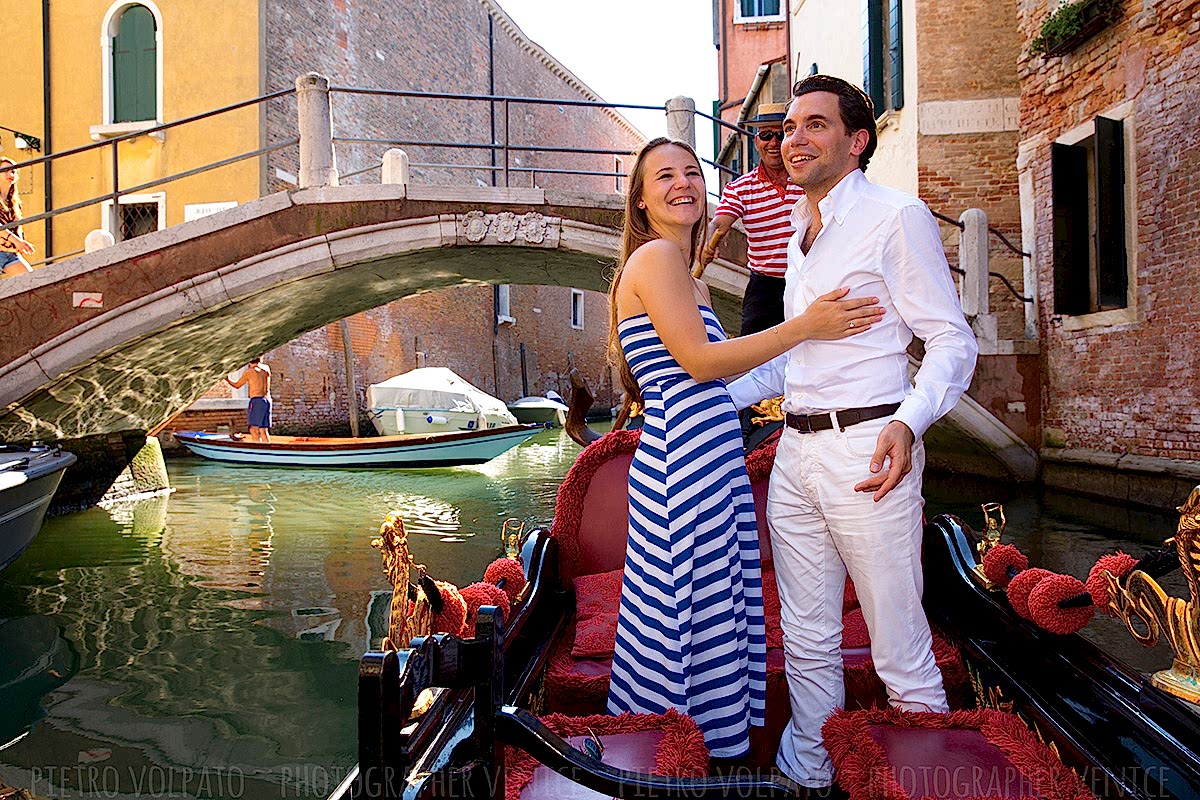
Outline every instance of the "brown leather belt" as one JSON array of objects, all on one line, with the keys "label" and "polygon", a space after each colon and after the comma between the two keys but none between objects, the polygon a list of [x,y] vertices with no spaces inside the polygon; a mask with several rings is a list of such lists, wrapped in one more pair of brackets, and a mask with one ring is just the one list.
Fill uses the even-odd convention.
[{"label": "brown leather belt", "polygon": [[[900,406],[900,402],[869,407],[849,409],[808,415],[785,413],[785,421],[787,426],[802,433],[808,433],[831,429],[835,427],[842,429],[859,423],[892,415]],[[836,425],[834,420],[836,414]]]}]

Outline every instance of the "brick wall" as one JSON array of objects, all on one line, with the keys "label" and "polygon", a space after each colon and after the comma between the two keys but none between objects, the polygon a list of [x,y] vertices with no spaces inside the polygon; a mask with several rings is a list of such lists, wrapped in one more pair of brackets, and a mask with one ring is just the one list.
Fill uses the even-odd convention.
[{"label": "brick wall", "polygon": [[[281,1],[266,4],[266,89],[291,87],[297,75],[311,70],[327,75],[334,86],[577,100],[600,100],[573,75],[521,35],[513,22],[487,0],[455,0],[433,6],[412,0],[318,0],[299,12]],[[526,381],[532,394],[554,389],[566,396],[564,377],[573,363],[589,381],[599,406],[614,404],[606,358],[608,308],[605,296],[587,291],[584,331],[572,329],[570,287],[513,286],[512,323],[495,330],[493,288],[476,285],[406,298],[348,319],[354,356],[358,411],[366,412],[365,386],[416,367],[416,351],[426,352],[426,366],[447,366],[482,389],[509,402],[522,395],[520,345],[525,344]],[[264,356],[273,369],[274,431],[281,433],[341,433],[348,430],[348,407],[341,325],[335,324],[310,332]],[[333,94],[334,137],[483,143],[506,138],[504,103]],[[507,108],[509,144],[630,151],[640,145],[640,136],[623,118],[607,109],[513,102]],[[519,171],[526,169],[614,172],[614,154],[564,154],[535,151],[510,151],[510,185],[616,192],[615,177]],[[404,144],[412,163],[412,181],[422,184],[493,185],[492,171],[421,165],[490,165],[489,151]],[[338,169],[344,175],[377,164],[389,144],[335,145]],[[186,412],[168,425],[175,429],[228,424],[231,416],[238,431],[246,426],[243,412]],[[268,141],[294,136],[295,103],[279,102],[268,110]],[[282,151],[271,156],[266,182],[270,190],[290,188],[275,172],[297,174],[296,153]],[[377,182],[381,176],[377,170],[346,179],[345,183]],[[229,397],[231,392],[221,383],[208,396]],[[503,173],[496,171],[495,185],[503,185]]]},{"label": "brick wall", "polygon": [[[1017,24],[1016,0],[971,0],[950,4],[934,0],[918,0],[916,10],[919,69],[917,80],[919,102],[988,100],[1017,97],[1020,89],[1016,64],[1021,47]],[[918,194],[932,208],[955,219],[968,208],[981,208],[988,216],[989,224],[1002,231],[1015,246],[1021,246],[1020,217],[1016,162],[1018,138],[1017,130],[946,135],[922,135],[918,137]],[[989,309],[997,315],[1000,339],[1021,339],[1024,331],[1024,305],[998,279],[990,280]],[[990,269],[1005,276],[1023,294],[1023,260],[1005,247],[996,237],[989,237]],[[951,263],[957,267],[958,230],[943,224],[943,235]]]},{"label": "brick wall", "polygon": [[[1166,0],[1157,3],[1125,2],[1121,19],[1062,58],[1022,57],[1021,137],[1034,183],[1033,207],[1043,346],[1046,366],[1045,426],[1055,444],[1104,452],[1200,461],[1200,393],[1195,332],[1200,326],[1200,254],[1195,233],[1200,226],[1200,91],[1200,1]],[[1050,147],[1064,133],[1125,103],[1133,104],[1125,135],[1134,148],[1136,170],[1126,178],[1134,182],[1136,227],[1134,311],[1130,322],[1071,330],[1071,321],[1053,314],[1053,261]],[[1048,12],[1046,0],[1026,0],[1019,5],[1021,32],[1027,41],[1037,33]]]}]

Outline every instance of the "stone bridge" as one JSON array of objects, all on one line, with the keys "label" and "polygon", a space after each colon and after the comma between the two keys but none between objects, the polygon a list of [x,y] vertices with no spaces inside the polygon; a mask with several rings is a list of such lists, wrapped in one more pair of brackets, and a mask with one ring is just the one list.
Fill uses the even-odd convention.
[{"label": "stone bridge", "polygon": [[[409,295],[467,284],[542,284],[605,291],[619,245],[622,199],[616,196],[533,189],[420,186],[397,184],[316,187],[271,195],[227,211],[150,234],[0,283],[0,440],[72,440],[103,434],[151,430],[192,403],[225,375],[250,359],[317,327]],[[1032,479],[1036,458],[1019,436],[977,401],[965,397],[938,434],[965,438],[980,455],[1013,477]],[[728,329],[737,329],[745,277],[745,240],[737,232],[723,242],[721,257],[705,272],[718,310]]]}]

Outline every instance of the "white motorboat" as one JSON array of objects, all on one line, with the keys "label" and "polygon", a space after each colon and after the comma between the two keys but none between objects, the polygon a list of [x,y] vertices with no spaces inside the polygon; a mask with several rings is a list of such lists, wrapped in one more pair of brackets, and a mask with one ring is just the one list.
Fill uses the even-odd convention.
[{"label": "white motorboat", "polygon": [[503,402],[479,389],[448,368],[438,366],[414,369],[367,388],[368,413],[378,433],[383,436],[487,429],[518,424],[517,418],[510,413]]},{"label": "white motorboat", "polygon": [[547,426],[564,425],[568,406],[563,403],[548,397],[536,396],[527,396],[508,404],[507,408],[519,422],[524,423],[542,424]]}]

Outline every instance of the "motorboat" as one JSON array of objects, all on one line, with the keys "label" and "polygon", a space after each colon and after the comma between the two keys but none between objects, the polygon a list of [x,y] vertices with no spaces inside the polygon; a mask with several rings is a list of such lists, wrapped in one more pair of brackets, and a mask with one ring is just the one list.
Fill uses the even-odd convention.
[{"label": "motorboat", "polygon": [[561,426],[565,425],[568,406],[559,400],[546,396],[526,396],[508,404],[507,408],[519,422],[525,423],[542,424],[548,426]]},{"label": "motorboat", "polygon": [[29,615],[12,618],[0,618],[0,690],[5,700],[5,713],[0,716],[0,749],[24,736],[46,714],[42,701],[48,694],[64,684],[78,672],[79,656],[57,623],[49,617],[41,615]]},{"label": "motorboat", "polygon": [[446,367],[425,367],[412,370],[367,388],[368,414],[377,432],[383,436],[477,430],[515,425],[518,421],[500,400],[479,389]]},{"label": "motorboat", "polygon": [[[766,730],[736,769],[709,760],[697,727],[680,713],[605,716],[625,536],[628,471],[641,432],[618,429],[586,445],[560,487],[552,528],[531,530],[519,543],[502,533],[510,557],[491,564],[483,581],[504,590],[491,602],[466,601],[470,586],[457,598],[468,610],[458,631],[433,626],[451,616],[453,594],[423,574],[414,582],[393,579],[393,601],[418,610],[426,597],[431,611],[413,614],[360,662],[358,693],[358,763],[331,797],[438,798],[465,797],[517,798],[614,797],[804,797],[803,789],[771,769],[779,736],[791,717],[779,628],[765,499],[778,436],[765,438],[746,458],[759,521],[768,640]],[[924,533],[925,609],[934,633],[933,651],[952,709],[947,715],[892,709],[873,664],[869,636],[851,584],[843,601],[845,706],[826,722],[822,734],[850,800],[921,798],[1194,798],[1200,795],[1200,694],[1194,694],[1200,646],[1200,490],[1198,486],[1182,511],[1178,532],[1160,551],[1187,573],[1192,599],[1166,597],[1149,573],[1162,574],[1162,559],[1149,554],[1120,576],[1103,570],[1099,595],[1047,583],[1048,593],[1021,598],[992,581],[1003,525],[985,516],[985,531],[977,533],[958,517],[942,515],[929,521]],[[1134,672],[1077,634],[1051,631],[1038,614],[1072,614],[1090,603],[1119,617],[1139,641],[1151,645],[1161,632],[1177,650],[1174,665],[1153,677]]]},{"label": "motorboat", "polygon": [[64,470],[78,460],[72,453],[34,442],[28,450],[0,444],[0,570],[14,561],[31,543],[40,529],[49,504],[60,483]]},{"label": "motorboat", "polygon": [[543,428],[535,425],[511,425],[483,429],[361,438],[313,437],[272,435],[269,443],[254,442],[243,436],[189,431],[175,431],[175,438],[193,453],[205,458],[239,465],[326,468],[400,468],[442,467],[485,463],[525,441]]}]

